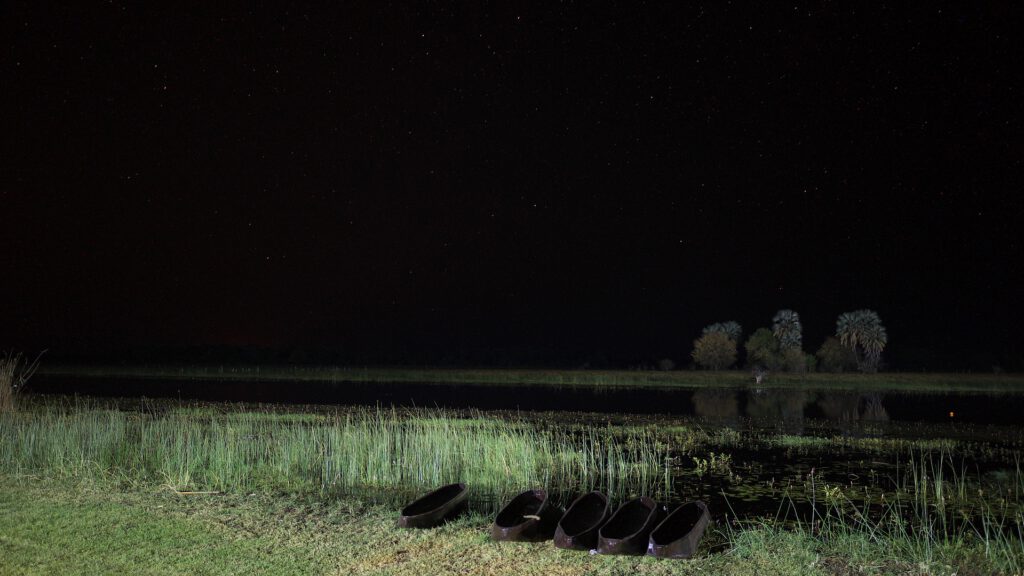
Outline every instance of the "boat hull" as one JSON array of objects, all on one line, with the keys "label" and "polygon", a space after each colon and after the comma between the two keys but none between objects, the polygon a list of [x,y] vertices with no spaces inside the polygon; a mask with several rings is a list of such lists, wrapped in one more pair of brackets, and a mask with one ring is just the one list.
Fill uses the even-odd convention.
[{"label": "boat hull", "polygon": [[661,522],[650,535],[647,554],[660,558],[687,559],[693,556],[706,529],[710,522],[710,514],[705,503],[701,501],[694,501],[680,506]]},{"label": "boat hull", "polygon": [[456,483],[443,486],[422,496],[402,509],[397,523],[399,527],[408,528],[428,528],[437,526],[457,516],[466,510],[468,502],[468,489],[464,483]]},{"label": "boat hull", "polygon": [[603,527],[599,530],[598,545],[597,550],[599,554],[616,555],[640,555],[645,553],[648,547],[649,536],[662,517],[663,509],[652,499],[648,497],[641,497],[622,504]]},{"label": "boat hull", "polygon": [[561,510],[551,504],[548,495],[545,490],[538,489],[525,491],[512,499],[497,515],[491,530],[492,538],[496,541],[540,541],[550,539],[554,533],[556,525],[562,516]]},{"label": "boat hull", "polygon": [[585,551],[597,548],[599,531],[611,514],[610,504],[606,496],[600,492],[594,491],[578,497],[571,505],[557,525],[554,537],[554,545],[559,548]]}]

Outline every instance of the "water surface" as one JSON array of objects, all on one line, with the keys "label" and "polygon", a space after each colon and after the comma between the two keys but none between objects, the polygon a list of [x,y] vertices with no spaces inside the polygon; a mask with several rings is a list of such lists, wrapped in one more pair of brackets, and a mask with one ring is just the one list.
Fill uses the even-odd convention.
[{"label": "water surface", "polygon": [[143,379],[108,377],[77,377],[39,375],[31,381],[31,392],[45,394],[76,394],[92,396],[170,398],[194,400],[305,404],[411,406],[461,409],[588,412],[618,414],[657,414],[698,417],[726,424],[748,419],[787,427],[798,434],[805,420],[812,419],[843,423],[864,422],[907,422],[985,424],[1019,424],[1024,413],[1024,394],[888,392],[854,393],[844,391],[740,388],[608,388],[531,386],[521,387],[462,384],[452,385],[432,383],[384,383],[214,380],[206,379]]}]

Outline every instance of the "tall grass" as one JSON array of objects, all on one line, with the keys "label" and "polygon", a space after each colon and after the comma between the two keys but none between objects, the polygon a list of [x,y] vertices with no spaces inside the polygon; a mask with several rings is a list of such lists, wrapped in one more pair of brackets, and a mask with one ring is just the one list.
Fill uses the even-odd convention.
[{"label": "tall grass", "polygon": [[7,412],[13,410],[14,406],[14,396],[15,392],[14,383],[14,372],[17,362],[11,360],[8,356],[0,360],[0,412]]},{"label": "tall grass", "polygon": [[[668,500],[679,469],[673,458],[693,445],[738,446],[742,441],[735,431],[698,434],[685,428],[587,424],[489,417],[479,413],[452,413],[439,410],[350,408],[304,413],[226,405],[188,406],[142,402],[140,411],[123,411],[124,403],[38,399],[0,415],[0,473],[96,479],[147,488],[159,486],[176,490],[304,494],[396,504],[437,485],[457,481],[470,484],[474,509],[492,513],[511,495],[529,487],[545,487],[563,501],[580,492],[599,488],[619,501],[640,493]],[[938,448],[907,452],[902,444],[889,447],[902,459],[893,475],[863,485],[831,484],[813,469],[784,496],[777,518],[753,522],[769,532],[789,529],[821,554],[863,559],[866,564],[913,561],[941,572],[948,566],[976,569],[980,573],[1024,573],[1024,478],[1018,457],[1015,468],[985,475],[962,463],[957,464],[945,443],[929,441],[922,444]],[[731,546],[742,546],[745,537],[727,524],[726,535]]]},{"label": "tall grass", "polygon": [[458,419],[440,411],[417,411],[414,417],[387,410],[371,409],[304,420],[257,412],[207,415],[172,410],[161,415],[125,412],[99,407],[65,410],[50,406],[0,415],[0,470],[14,473],[105,478],[133,484],[159,484],[178,490],[209,490],[230,492],[269,491],[357,497],[396,503],[436,485],[462,480],[471,486],[474,504],[483,511],[494,511],[510,494],[540,485],[565,498],[579,491],[602,489],[619,500],[640,493],[666,496],[667,455],[647,432],[633,431],[623,435],[604,428],[581,432],[558,427],[542,430],[522,423],[485,419]]},{"label": "tall grass", "polygon": [[[965,464],[957,465],[947,452],[924,450],[912,456],[908,464],[894,479],[893,491],[878,498],[850,499],[842,486],[816,483],[812,472],[805,485],[807,492],[801,496],[786,494],[775,522],[758,525],[774,529],[787,525],[808,537],[816,539],[823,547],[847,556],[874,556],[877,561],[911,559],[925,566],[960,566],[986,573],[990,570],[1018,574],[1024,572],[1024,510],[1016,497],[1024,487],[1024,478],[1019,465],[996,494],[986,494],[980,479],[972,478]],[[796,498],[810,505],[810,516],[798,513]],[[980,561],[984,566],[971,565]]]},{"label": "tall grass", "polygon": [[0,359],[0,413],[12,411],[15,407],[16,398],[28,380],[34,373],[38,367],[39,358],[29,363],[24,362],[21,353],[6,352]]}]

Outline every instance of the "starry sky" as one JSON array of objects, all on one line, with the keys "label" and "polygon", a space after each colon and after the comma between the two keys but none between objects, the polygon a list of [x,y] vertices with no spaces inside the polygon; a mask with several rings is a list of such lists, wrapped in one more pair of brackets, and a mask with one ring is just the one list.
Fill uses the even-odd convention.
[{"label": "starry sky", "polygon": [[1010,7],[929,3],[907,7],[798,2],[749,7],[726,2],[685,5],[544,3],[530,10],[521,5],[384,3],[254,7],[207,2],[198,9],[117,2],[47,6],[18,0],[2,8],[3,131],[0,135],[0,262],[0,349],[48,349],[66,357],[129,358],[175,353],[197,361],[228,349],[259,348],[263,357],[361,363],[627,367],[669,356],[685,366],[693,340],[705,324],[736,319],[748,334],[786,307],[802,314],[806,350],[815,351],[843,311],[875,308],[890,331],[888,362],[894,369],[1020,369],[1024,363],[1021,164],[1024,157],[1020,12]]}]

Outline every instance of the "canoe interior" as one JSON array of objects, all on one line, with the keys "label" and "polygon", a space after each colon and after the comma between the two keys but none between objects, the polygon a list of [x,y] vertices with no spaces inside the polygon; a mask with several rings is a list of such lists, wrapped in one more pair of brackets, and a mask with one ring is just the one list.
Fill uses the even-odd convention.
[{"label": "canoe interior", "polygon": [[502,527],[508,527],[517,525],[530,520],[525,516],[537,515],[545,501],[546,497],[546,493],[542,490],[533,490],[521,494],[517,496],[504,507],[496,518],[495,524]]},{"label": "canoe interior", "polygon": [[573,536],[594,528],[604,519],[608,505],[607,500],[600,493],[592,492],[583,497],[573,505],[571,509],[562,519],[560,524],[566,535]]},{"label": "canoe interior", "polygon": [[637,499],[624,504],[601,530],[601,534],[604,538],[615,539],[622,539],[634,534],[643,528],[657,505],[643,499]]},{"label": "canoe interior", "polygon": [[465,486],[461,484],[451,484],[440,488],[418,499],[402,509],[401,516],[415,516],[433,511],[447,503],[458,496],[465,490]]},{"label": "canoe interior", "polygon": [[668,544],[681,538],[689,533],[700,520],[704,512],[702,508],[695,503],[690,503],[684,505],[667,519],[651,534],[651,538],[654,543],[660,545]]}]

